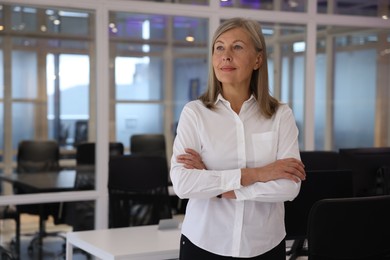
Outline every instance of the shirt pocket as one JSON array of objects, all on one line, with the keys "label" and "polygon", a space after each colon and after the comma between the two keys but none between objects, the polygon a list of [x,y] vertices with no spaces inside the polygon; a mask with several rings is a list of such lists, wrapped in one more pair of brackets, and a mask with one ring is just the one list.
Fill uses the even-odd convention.
[{"label": "shirt pocket", "polygon": [[252,134],[252,141],[255,167],[263,166],[270,163],[275,161],[276,160],[277,148],[277,133],[273,131],[268,132]]}]

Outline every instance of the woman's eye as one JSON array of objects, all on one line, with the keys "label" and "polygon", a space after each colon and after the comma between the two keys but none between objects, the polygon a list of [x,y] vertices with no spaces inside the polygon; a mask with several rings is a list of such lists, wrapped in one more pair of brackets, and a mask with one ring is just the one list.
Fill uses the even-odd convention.
[{"label": "woman's eye", "polygon": [[223,49],[223,47],[221,46],[217,46],[216,45],[215,50],[220,51],[224,50]]},{"label": "woman's eye", "polygon": [[234,48],[235,50],[239,50],[243,48],[243,47],[239,45],[235,45]]}]

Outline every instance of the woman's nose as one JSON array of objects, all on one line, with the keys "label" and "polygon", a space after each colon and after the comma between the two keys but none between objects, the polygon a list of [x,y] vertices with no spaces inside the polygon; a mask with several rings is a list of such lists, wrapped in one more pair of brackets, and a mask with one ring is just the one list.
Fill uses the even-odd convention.
[{"label": "woman's nose", "polygon": [[228,55],[224,55],[223,57],[223,61],[232,61],[232,58]]}]

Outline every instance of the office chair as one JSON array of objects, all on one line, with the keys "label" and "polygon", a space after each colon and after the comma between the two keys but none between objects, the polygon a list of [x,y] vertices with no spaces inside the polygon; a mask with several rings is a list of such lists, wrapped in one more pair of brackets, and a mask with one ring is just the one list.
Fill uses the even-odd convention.
[{"label": "office chair", "polygon": [[[65,202],[63,207],[64,223],[72,227],[72,231],[76,231],[93,230],[95,227],[95,201],[73,201],[71,202]],[[76,176],[75,180],[74,189],[79,191],[84,190],[95,190],[95,169],[94,165],[80,165],[76,167]]]},{"label": "office chair", "polygon": [[0,209],[0,220],[13,219],[15,222],[15,240],[11,242],[11,249],[9,250],[5,248],[2,246],[0,246],[0,259],[9,260],[19,259],[20,253],[20,216],[18,212],[15,207],[9,206],[1,206]]},{"label": "office chair", "polygon": [[2,246],[0,246],[0,259],[3,260],[14,260],[18,258],[15,258],[10,250],[8,250]]},{"label": "office chair", "polygon": [[95,163],[95,143],[93,142],[83,142],[76,145],[75,144],[76,152],[76,165],[94,165]]},{"label": "office chair", "polygon": [[25,140],[20,142],[18,146],[17,159],[17,173],[32,172],[30,173],[39,172],[57,171],[60,169],[59,164],[59,146],[56,141],[48,140]]},{"label": "office chair", "polygon": [[[59,161],[59,146],[57,142],[53,140],[23,140],[18,144],[17,163],[16,173],[29,173],[33,174],[36,172],[48,172],[60,170]],[[62,203],[49,203],[40,205],[39,204],[31,205],[18,205],[17,208],[19,214],[24,213],[36,215],[40,216],[39,225],[39,232],[35,235],[28,248],[29,252],[32,253],[34,244],[38,241],[40,245],[43,238],[47,236],[58,236],[58,233],[46,233],[45,222],[51,214],[54,218],[55,224],[61,223],[63,217],[61,214]],[[14,194],[26,194],[36,192],[24,188],[18,187],[14,185]]]},{"label": "office chair", "polygon": [[[166,158],[166,145],[165,136],[162,134],[135,134],[130,137],[130,153],[132,154],[153,155],[157,155]],[[170,196],[171,204],[174,205],[173,208],[176,212],[176,213],[183,214],[185,213],[185,209],[189,199],[181,199],[176,196]],[[169,186],[171,182],[168,175]]]},{"label": "office chair", "polygon": [[160,219],[172,218],[171,210],[168,191],[168,168],[166,158],[159,156],[137,155],[125,155],[111,158],[109,165],[109,177],[108,181],[109,201],[109,209],[110,228],[158,224]]},{"label": "office chair", "polygon": [[[84,165],[95,165],[95,150],[96,145],[95,142],[84,142],[77,145],[76,146],[76,162],[77,166]],[[114,156],[123,155],[124,153],[124,147],[122,143],[118,142],[110,142],[109,145],[109,156]]]},{"label": "office chair", "polygon": [[80,143],[85,142],[88,140],[88,120],[77,120],[75,123],[74,142],[74,144],[72,145],[76,146]]},{"label": "office chair", "polygon": [[306,172],[306,180],[302,182],[299,195],[292,201],[285,202],[285,215],[286,237],[287,240],[294,240],[291,249],[287,253],[290,260],[296,259],[299,256],[307,256],[307,251],[304,247],[304,244],[307,238],[307,222],[310,209],[317,200],[328,198],[336,198],[353,197],[353,182],[352,171],[348,170],[322,170],[320,171],[310,170]]},{"label": "office chair", "polygon": [[165,136],[162,134],[135,134],[130,137],[130,153],[133,154],[138,154],[157,155],[161,156],[166,157],[166,147]]},{"label": "office chair", "polygon": [[346,259],[363,260],[381,260],[390,259],[390,195],[378,196],[348,198],[328,199],[321,200],[315,203],[310,212],[308,220],[308,244],[309,260],[342,260]]},{"label": "office chair", "polygon": [[[77,163],[76,171],[77,171],[75,183],[75,189],[80,190],[92,190],[95,186],[95,154],[96,144],[93,142],[84,142],[76,145],[76,165]],[[95,226],[94,224],[95,202],[93,201],[84,201],[80,202],[69,202],[65,203],[65,223],[73,227],[73,231],[93,230]],[[109,157],[118,156],[122,156],[124,153],[124,147],[122,143],[118,142],[109,142]]]}]

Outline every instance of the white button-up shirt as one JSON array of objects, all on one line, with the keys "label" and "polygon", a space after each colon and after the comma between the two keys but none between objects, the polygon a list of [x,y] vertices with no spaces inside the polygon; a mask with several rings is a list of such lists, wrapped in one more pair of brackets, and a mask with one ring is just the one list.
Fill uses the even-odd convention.
[{"label": "white button-up shirt", "polygon": [[[259,107],[253,95],[243,104],[239,114],[235,113],[231,108],[229,102],[219,95],[216,105],[216,109],[212,110],[205,107],[202,102],[198,100],[189,102],[184,108],[181,114],[174,143],[170,174],[175,193],[181,198],[189,198],[181,232],[197,246],[215,254],[238,257],[252,257],[265,253],[280,243],[285,238],[284,213],[284,201],[292,200],[299,194],[300,184],[286,179],[282,179],[266,182],[259,182],[245,187],[240,184],[241,174],[241,168],[262,167],[279,159],[293,157],[299,159],[298,131],[294,117],[290,108],[286,105],[280,105],[276,113],[272,118],[268,119],[261,115]],[[177,162],[176,156],[185,153],[185,148],[192,148],[200,154],[208,170],[186,169],[182,164]],[[222,199],[215,197],[224,192],[234,190],[237,199]]]}]

